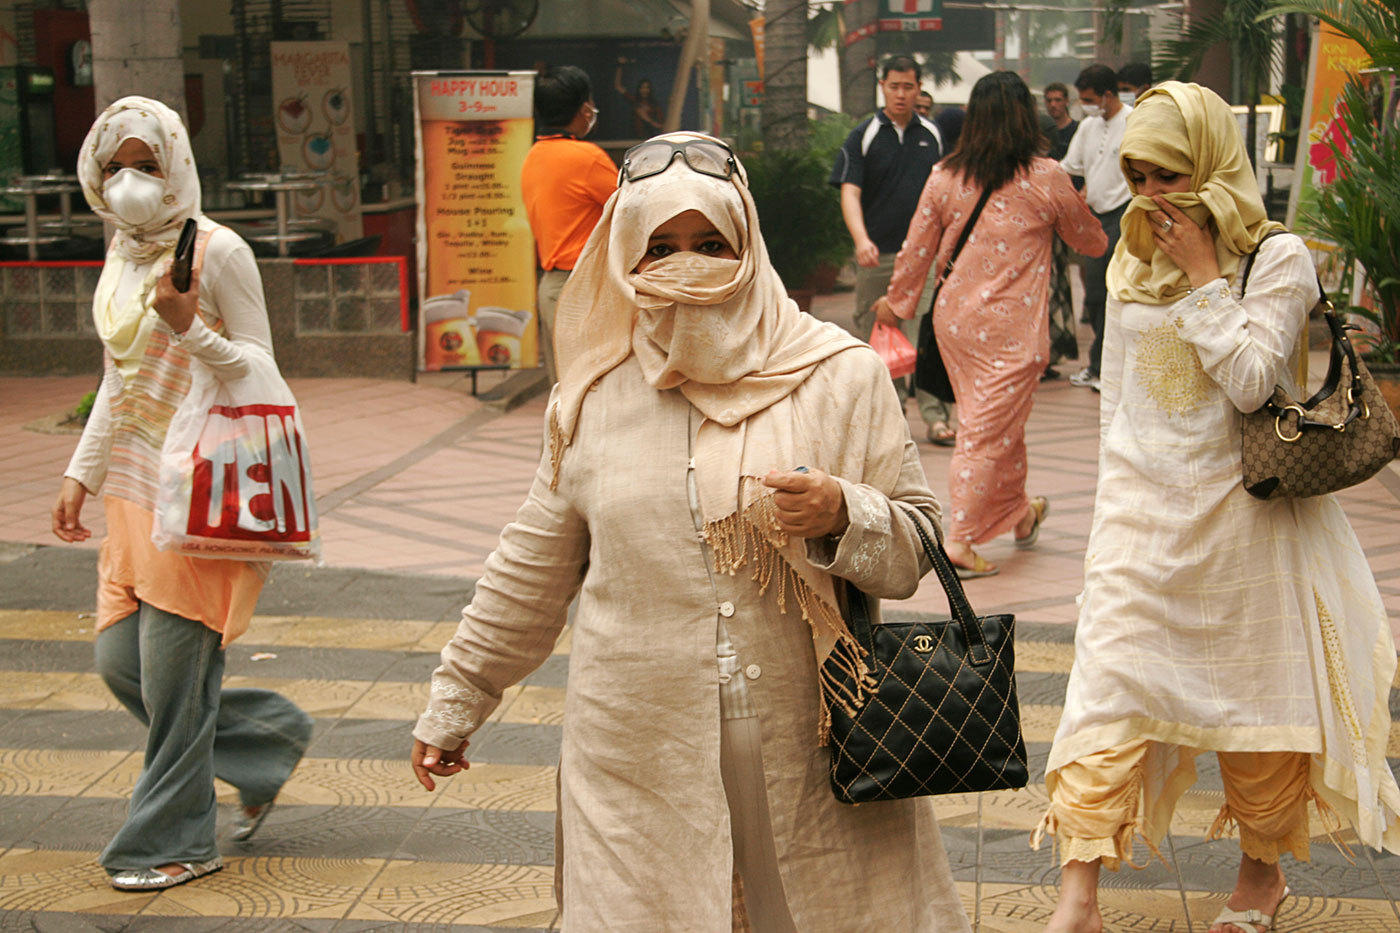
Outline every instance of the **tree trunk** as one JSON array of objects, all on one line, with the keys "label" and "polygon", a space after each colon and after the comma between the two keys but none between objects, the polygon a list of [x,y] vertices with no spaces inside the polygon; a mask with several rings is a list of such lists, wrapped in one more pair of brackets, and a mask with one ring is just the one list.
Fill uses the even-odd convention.
[{"label": "tree trunk", "polygon": [[878,80],[876,54],[876,41],[874,33],[865,36],[848,46],[844,44],[845,36],[876,21],[878,0],[854,0],[840,9],[843,20],[839,64],[841,107],[842,112],[859,119],[873,112],[876,106],[875,86]]},{"label": "tree trunk", "polygon": [[765,150],[799,150],[805,148],[808,137],[807,112],[807,0],[767,0],[765,7],[765,91],[762,112],[762,132]]},{"label": "tree trunk", "polygon": [[[694,72],[702,56],[708,57],[708,27],[710,15],[710,0],[692,0],[692,13],[690,26],[682,50],[663,125],[668,133],[680,128],[683,107],[689,84],[690,75]],[[699,101],[702,115],[705,109],[705,101]],[[702,117],[698,129],[705,128]],[[700,67],[709,67],[706,60]]]},{"label": "tree trunk", "polygon": [[178,0],[144,0],[140,4],[125,0],[89,0],[88,8],[93,50],[93,78],[96,108],[99,113],[115,100],[128,95],[139,95],[159,100],[178,112],[187,121],[182,43]]}]

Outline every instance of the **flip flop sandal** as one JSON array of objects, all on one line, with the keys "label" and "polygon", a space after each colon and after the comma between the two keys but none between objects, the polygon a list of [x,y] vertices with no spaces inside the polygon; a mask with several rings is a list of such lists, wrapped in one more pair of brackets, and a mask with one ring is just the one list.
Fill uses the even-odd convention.
[{"label": "flip flop sandal", "polygon": [[1049,508],[1048,500],[1042,496],[1037,496],[1029,502],[1036,515],[1032,528],[1026,536],[1013,538],[1015,546],[1020,549],[1028,549],[1034,547],[1037,541],[1043,522],[1048,514]]},{"label": "flip flop sandal", "polygon": [[149,868],[119,871],[109,876],[109,884],[117,890],[140,891],[158,890],[179,885],[218,871],[224,867],[221,858],[217,857],[205,862],[176,862],[183,870],[180,874],[172,876],[160,871],[156,868]]},{"label": "flip flop sandal", "polygon": [[953,566],[959,579],[966,580],[991,576],[999,573],[999,568],[989,563],[980,555],[974,553],[974,563],[972,567],[968,567],[955,563],[949,558],[949,563]]},{"label": "flip flop sandal", "polygon": [[1274,914],[1265,914],[1257,909],[1239,911],[1228,908],[1223,909],[1212,922],[1212,926],[1231,924],[1249,933],[1252,926],[1254,933],[1270,933],[1274,928],[1273,921],[1278,912],[1291,893],[1291,889],[1285,886],[1284,892],[1275,906]]},{"label": "flip flop sandal", "polygon": [[932,443],[938,446],[949,447],[956,446],[956,431],[945,422],[938,422],[927,428],[927,439]]}]

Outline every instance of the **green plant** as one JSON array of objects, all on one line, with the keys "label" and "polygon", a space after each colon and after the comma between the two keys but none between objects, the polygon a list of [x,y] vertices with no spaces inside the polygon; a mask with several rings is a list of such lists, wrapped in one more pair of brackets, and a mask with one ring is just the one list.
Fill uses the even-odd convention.
[{"label": "green plant", "polygon": [[832,157],[813,151],[766,150],[745,160],[750,188],[758,211],[761,228],[773,266],[789,290],[802,288],[815,269],[824,263],[841,263],[850,255],[851,247],[842,218],[837,190],[828,184]]},{"label": "green plant", "polygon": [[96,397],[96,391],[86,393],[81,399],[78,404],[69,417],[70,421],[80,424],[86,424],[88,418],[95,403]]},{"label": "green plant", "polygon": [[1349,266],[1354,259],[1364,268],[1376,308],[1351,307],[1347,310],[1372,321],[1378,333],[1358,338],[1370,346],[1369,356],[1376,361],[1400,365],[1400,126],[1395,113],[1400,100],[1400,0],[1293,0],[1271,7],[1264,15],[1300,13],[1316,17],[1359,44],[1372,63],[1364,74],[1350,74],[1325,137],[1312,148],[1330,157],[1332,174],[1315,203],[1300,214],[1300,225],[1307,231],[1338,245]]}]

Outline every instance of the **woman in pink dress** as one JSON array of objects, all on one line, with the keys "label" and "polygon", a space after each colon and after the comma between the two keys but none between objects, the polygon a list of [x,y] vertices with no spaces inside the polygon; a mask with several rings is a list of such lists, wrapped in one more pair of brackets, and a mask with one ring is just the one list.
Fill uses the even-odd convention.
[{"label": "woman in pink dress", "polygon": [[944,546],[962,578],[989,576],[999,570],[974,551],[972,546],[1011,531],[1019,548],[1034,546],[1049,505],[1045,497],[1026,497],[1027,456],[1024,435],[1035,389],[1049,358],[1047,305],[1053,238],[1058,234],[1074,250],[1089,256],[1101,255],[1108,243],[1102,229],[1058,162],[1037,155],[1044,145],[1028,88],[1018,75],[1004,71],[986,75],[974,85],[958,147],[932,170],[896,264],[888,295],[876,304],[877,315],[887,323],[910,318],[930,301],[963,230],[985,190],[991,191],[953,268],[943,279],[933,317],[936,338],[959,406],[961,429],[949,469],[950,525]]}]

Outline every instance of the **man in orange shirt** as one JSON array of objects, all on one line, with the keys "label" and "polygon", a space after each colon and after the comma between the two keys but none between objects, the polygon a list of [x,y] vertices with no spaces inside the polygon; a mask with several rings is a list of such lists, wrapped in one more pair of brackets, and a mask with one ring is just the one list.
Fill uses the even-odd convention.
[{"label": "man in orange shirt", "polygon": [[535,85],[534,104],[538,131],[536,141],[525,158],[522,171],[522,190],[527,214],[535,239],[539,266],[538,299],[541,356],[551,381],[556,381],[552,336],[555,309],[561,290],[601,214],[603,206],[617,186],[617,167],[599,146],[583,141],[595,124],[599,112],[592,99],[591,83],[586,73],[571,65],[544,70]]}]

